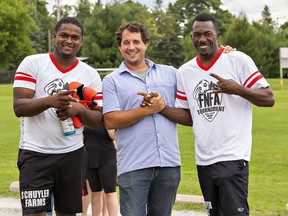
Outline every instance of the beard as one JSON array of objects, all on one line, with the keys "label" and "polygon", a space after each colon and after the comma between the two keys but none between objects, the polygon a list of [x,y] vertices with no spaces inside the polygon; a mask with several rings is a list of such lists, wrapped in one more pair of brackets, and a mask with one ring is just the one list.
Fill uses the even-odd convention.
[{"label": "beard", "polygon": [[55,47],[55,52],[59,53],[57,54],[64,58],[67,58],[76,57],[76,53],[74,52],[68,51],[70,52],[65,52],[65,49],[59,49]]}]

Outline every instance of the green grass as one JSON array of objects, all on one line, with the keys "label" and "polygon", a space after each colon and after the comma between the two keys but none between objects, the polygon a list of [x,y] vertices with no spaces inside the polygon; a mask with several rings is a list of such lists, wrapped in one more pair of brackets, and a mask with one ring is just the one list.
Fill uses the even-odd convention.
[{"label": "green grass", "polygon": [[18,146],[19,134],[20,124],[19,119],[15,117],[13,110],[12,95],[12,85],[0,85],[0,99],[1,103],[0,116],[0,132],[1,130],[0,139],[0,196],[10,196],[14,194],[9,193],[9,186],[12,181],[18,180],[17,160]]},{"label": "green grass", "polygon": [[[288,146],[288,79],[284,80],[284,84],[280,85],[280,79],[269,79],[272,88],[275,96],[276,102],[273,108],[259,108],[254,106],[253,111],[253,140],[252,155],[250,165],[249,188],[249,201],[251,212],[250,216],[288,216],[288,212],[285,207],[288,202],[288,160],[287,160]],[[18,194],[9,193],[10,182],[18,180],[18,172],[16,164],[17,160],[19,133],[19,120],[14,115],[12,107],[12,85],[0,85],[0,99],[2,107],[0,111],[0,127],[1,131],[0,138],[0,196],[11,197],[18,197]],[[201,193],[198,181],[195,163],[194,146],[194,137],[190,127],[179,126],[179,139],[182,162],[182,166],[181,170],[182,174],[178,193],[185,194],[201,195]],[[204,205],[182,204],[176,204],[174,209],[191,209],[199,211],[204,211]]]}]

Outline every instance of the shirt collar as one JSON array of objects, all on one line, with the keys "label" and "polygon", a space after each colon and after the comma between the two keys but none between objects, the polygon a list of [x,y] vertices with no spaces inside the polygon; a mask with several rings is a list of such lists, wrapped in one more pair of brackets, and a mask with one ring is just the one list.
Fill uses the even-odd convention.
[{"label": "shirt collar", "polygon": [[[130,73],[134,71],[132,71],[128,68],[127,67],[124,62],[124,60],[120,65],[118,69],[118,72],[121,74],[125,72],[129,72]],[[155,67],[155,63],[152,61],[148,59],[145,59],[145,61],[147,64],[149,68],[154,67]]]}]

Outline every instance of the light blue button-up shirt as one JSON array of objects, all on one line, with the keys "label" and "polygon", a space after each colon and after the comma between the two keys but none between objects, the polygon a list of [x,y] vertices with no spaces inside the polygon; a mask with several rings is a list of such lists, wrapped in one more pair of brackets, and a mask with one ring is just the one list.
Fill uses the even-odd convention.
[{"label": "light blue button-up shirt", "polygon": [[[126,172],[152,167],[173,167],[180,166],[180,154],[178,142],[177,124],[160,114],[154,114],[147,116],[143,119],[135,124],[128,127],[116,130],[117,156],[118,176]],[[176,94],[176,76],[177,70],[171,66],[156,64],[146,58],[149,69],[146,76],[146,83],[139,77],[133,73],[122,63],[118,69],[105,77],[103,80],[103,113],[135,109],[139,107],[144,97],[136,94],[141,91],[149,93],[156,92],[163,97],[166,105],[174,107]]]}]

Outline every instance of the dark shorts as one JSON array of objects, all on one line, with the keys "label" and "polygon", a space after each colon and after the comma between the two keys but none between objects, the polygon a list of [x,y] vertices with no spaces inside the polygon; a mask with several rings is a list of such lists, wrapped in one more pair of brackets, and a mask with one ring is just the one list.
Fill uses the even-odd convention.
[{"label": "dark shorts", "polygon": [[117,175],[117,171],[116,160],[115,158],[108,163],[98,168],[91,168],[87,167],[86,176],[89,182],[90,186],[92,192],[96,192],[104,190],[105,193],[109,193],[116,192]]},{"label": "dark shorts", "polygon": [[207,211],[210,216],[218,216],[222,215],[237,216],[249,216],[249,208],[247,199],[248,195],[248,177],[249,173],[248,162],[241,160],[235,161],[228,161],[220,162],[207,166],[197,166],[198,176],[200,184],[201,189],[203,194],[206,206]]},{"label": "dark shorts", "polygon": [[55,211],[69,214],[82,212],[82,197],[81,190],[85,176],[86,156],[86,152],[84,148],[81,148],[72,152],[61,154],[44,154],[27,150],[19,150],[18,161],[17,165],[20,172],[20,196],[23,214],[32,214],[44,212],[51,210],[51,195],[53,192],[54,199]]}]

